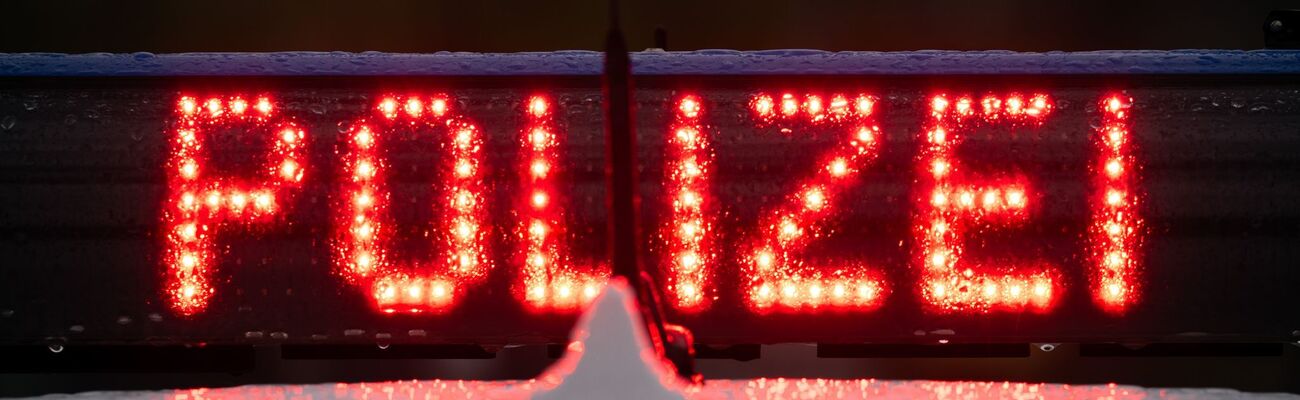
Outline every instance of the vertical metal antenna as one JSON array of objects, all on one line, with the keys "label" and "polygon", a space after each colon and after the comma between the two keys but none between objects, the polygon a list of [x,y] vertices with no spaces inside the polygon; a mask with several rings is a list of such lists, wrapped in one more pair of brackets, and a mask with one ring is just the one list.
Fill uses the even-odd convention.
[{"label": "vertical metal antenna", "polygon": [[611,0],[609,6],[609,29],[606,37],[603,82],[607,144],[607,168],[609,256],[614,276],[625,278],[635,291],[653,345],[663,354],[663,345],[666,341],[663,318],[649,275],[645,273],[641,262],[639,240],[639,218],[637,186],[636,138],[632,114],[632,86],[629,54],[619,24],[618,0]]}]

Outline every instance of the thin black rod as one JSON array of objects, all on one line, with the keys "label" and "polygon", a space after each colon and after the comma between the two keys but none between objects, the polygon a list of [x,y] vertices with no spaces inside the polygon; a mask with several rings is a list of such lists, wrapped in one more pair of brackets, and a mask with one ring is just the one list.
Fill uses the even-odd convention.
[{"label": "thin black rod", "polygon": [[639,244],[639,218],[637,184],[636,137],[633,120],[632,87],[630,60],[624,37],[618,25],[618,0],[610,0],[610,27],[606,38],[603,83],[607,144],[607,167],[609,258],[614,276],[625,278],[634,289],[651,338],[660,352],[666,340],[664,323],[651,276],[644,271]]}]

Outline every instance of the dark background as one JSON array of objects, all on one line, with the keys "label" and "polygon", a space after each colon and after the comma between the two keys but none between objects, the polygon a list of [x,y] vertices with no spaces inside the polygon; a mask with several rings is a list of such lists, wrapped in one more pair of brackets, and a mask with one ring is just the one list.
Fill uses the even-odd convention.
[{"label": "dark background", "polygon": [[[631,50],[652,47],[655,27],[667,30],[669,50],[807,48],[829,50],[875,50],[884,51],[934,49],[956,50],[1077,51],[1114,49],[1263,48],[1263,22],[1269,10],[1300,7],[1300,1],[1165,0],[1161,1],[1060,1],[1022,0],[967,1],[789,1],[767,0],[728,1],[670,0],[624,2],[622,15]],[[5,1],[0,3],[0,52],[102,52],[281,51],[363,51],[414,52],[455,51],[503,52],[601,48],[607,22],[605,1],[444,1],[134,1]]]},{"label": "dark background", "polygon": [[[1263,48],[1263,22],[1270,9],[1300,8],[1300,1],[988,1],[972,2],[902,1],[877,2],[752,0],[723,2],[671,1],[624,2],[623,21],[631,49],[653,47],[653,30],[659,26],[668,32],[668,50],[808,48],[827,50],[956,50],[1077,51],[1116,49]],[[0,1],[0,52],[43,52],[352,51],[420,52],[449,51],[503,52],[601,48],[607,21],[604,1],[362,1],[349,3],[321,1],[30,1]],[[1217,386],[1251,390],[1299,392],[1297,347],[1287,345],[1284,356],[1154,357],[1133,355],[1080,357],[1081,350],[1069,345],[1050,353],[1034,348],[1027,358],[950,357],[825,359],[807,345],[764,346],[762,359],[753,361],[701,360],[700,367],[710,379],[763,376],[907,379],[973,379],[1085,383],[1114,382],[1155,386]],[[277,347],[256,347],[254,370],[241,373],[0,374],[0,396],[88,390],[212,386],[278,382],[356,381],[419,378],[521,379],[533,376],[550,362],[541,348],[521,348],[492,360],[285,360]],[[157,363],[154,372],[172,371],[173,364]]]}]

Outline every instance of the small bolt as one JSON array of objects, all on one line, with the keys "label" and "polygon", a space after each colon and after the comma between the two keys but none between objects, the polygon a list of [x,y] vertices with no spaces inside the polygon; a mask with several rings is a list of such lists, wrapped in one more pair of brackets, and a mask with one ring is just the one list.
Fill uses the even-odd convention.
[{"label": "small bolt", "polygon": [[1039,345],[1039,349],[1044,352],[1051,352],[1056,349],[1057,345],[1049,343]]},{"label": "small bolt", "polygon": [[1282,20],[1273,20],[1268,25],[1271,32],[1278,33],[1282,32],[1284,27]]}]

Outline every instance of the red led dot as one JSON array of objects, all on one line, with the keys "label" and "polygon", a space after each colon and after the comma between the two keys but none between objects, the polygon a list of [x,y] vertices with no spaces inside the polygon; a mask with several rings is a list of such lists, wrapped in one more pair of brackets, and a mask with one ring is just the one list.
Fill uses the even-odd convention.
[{"label": "red led dot", "polygon": [[379,107],[380,110],[383,115],[389,118],[393,118],[396,117],[398,104],[396,99],[392,98],[386,98],[380,102]]},{"label": "red led dot", "polygon": [[946,111],[949,105],[949,103],[947,99],[938,95],[937,97],[933,98],[931,102],[931,106],[932,110],[936,113],[942,113]]},{"label": "red led dot", "polygon": [[446,99],[442,98],[434,98],[430,103],[430,110],[434,116],[439,117],[443,117],[447,113],[448,109],[448,103]]},{"label": "red led dot", "polygon": [[849,112],[849,100],[843,95],[838,94],[833,96],[828,109],[829,114],[835,119],[840,120],[848,116]]},{"label": "red led dot", "polygon": [[215,98],[211,98],[205,102],[205,106],[210,115],[215,117],[220,115],[223,113],[224,109],[220,100]]},{"label": "red led dot", "polygon": [[423,111],[423,104],[420,100],[415,98],[412,98],[407,100],[404,108],[408,115],[412,117],[417,117],[421,115]]},{"label": "red led dot", "polygon": [[824,117],[825,106],[821,97],[813,95],[808,97],[805,103],[805,108],[811,119],[815,121]]},{"label": "red led dot", "polygon": [[700,110],[700,105],[698,100],[692,97],[686,97],[679,102],[679,110],[682,116],[688,118],[694,118],[698,117]]},{"label": "red led dot", "polygon": [[197,110],[198,106],[196,100],[191,97],[184,97],[179,101],[179,106],[182,113],[188,115],[194,114]]},{"label": "red led dot", "polygon": [[752,102],[752,106],[756,114],[760,119],[765,118],[769,118],[775,114],[775,103],[770,96],[760,95]]},{"label": "red led dot", "polygon": [[868,97],[864,96],[860,96],[856,99],[855,106],[855,110],[859,117],[863,117],[864,118],[870,116],[873,110],[874,103],[872,99]]},{"label": "red led dot", "polygon": [[782,94],[781,107],[781,114],[786,117],[792,117],[798,112],[799,108],[798,101],[794,98],[793,94],[787,94]]},{"label": "red led dot", "polygon": [[234,114],[241,115],[245,113],[248,107],[248,103],[244,100],[239,98],[234,98],[236,99],[231,100],[230,105],[231,110]]},{"label": "red led dot", "polygon": [[263,98],[259,98],[256,103],[255,107],[258,112],[262,114],[269,114],[272,110],[272,105],[269,99]]}]

